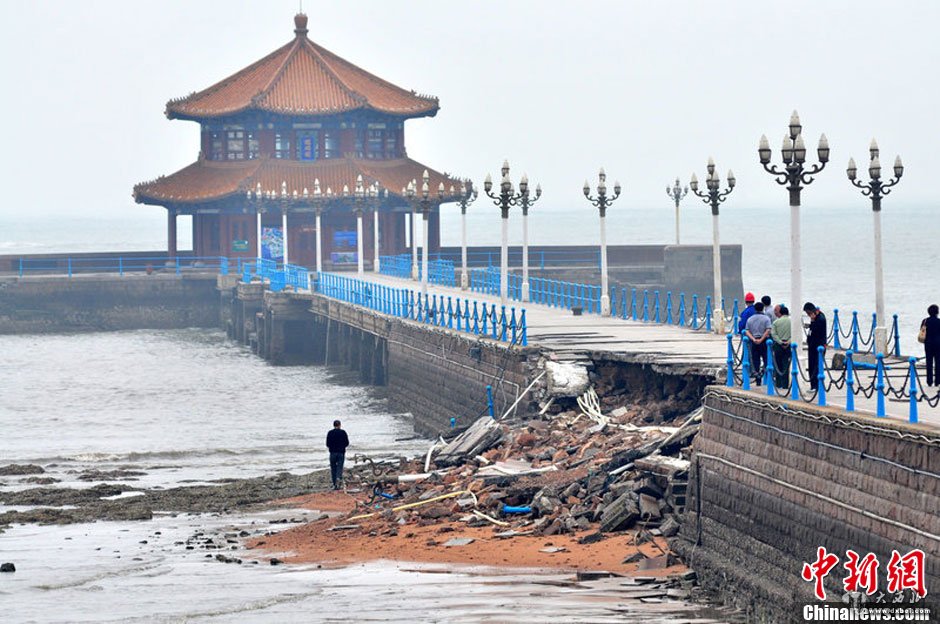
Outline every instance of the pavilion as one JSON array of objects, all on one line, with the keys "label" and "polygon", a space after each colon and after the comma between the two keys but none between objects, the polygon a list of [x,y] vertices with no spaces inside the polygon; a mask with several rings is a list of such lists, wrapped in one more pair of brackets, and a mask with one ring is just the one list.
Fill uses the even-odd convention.
[{"label": "pavilion", "polygon": [[[436,251],[440,244],[439,204],[453,200],[453,190],[462,182],[407,157],[403,124],[410,118],[434,117],[439,109],[438,99],[400,88],[333,54],[308,38],[306,14],[295,15],[294,39],[248,67],[201,91],[168,102],[165,113],[168,118],[195,121],[201,125],[201,145],[197,161],[174,173],[134,186],[135,202],[167,208],[168,257],[176,258],[177,215],[192,215],[194,256],[268,257],[280,262],[337,269],[356,265],[359,235],[366,262],[377,256],[406,253],[412,244],[406,232],[415,205],[406,198],[405,188],[415,180],[419,197],[425,170],[431,191],[427,218],[429,251]],[[366,209],[373,212],[374,227],[357,228],[356,220]],[[378,232],[379,250],[374,248]]]}]

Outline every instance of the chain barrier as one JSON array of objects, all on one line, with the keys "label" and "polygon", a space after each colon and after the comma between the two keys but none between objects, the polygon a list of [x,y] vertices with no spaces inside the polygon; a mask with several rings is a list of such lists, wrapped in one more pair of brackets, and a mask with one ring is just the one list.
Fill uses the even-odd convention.
[{"label": "chain barrier", "polygon": [[[918,359],[914,357],[885,364],[885,355],[878,353],[875,358],[875,364],[856,360],[857,353],[851,349],[844,352],[844,365],[834,369],[827,365],[824,347],[809,357],[818,357],[817,377],[814,381],[800,359],[796,342],[789,345],[790,357],[789,379],[786,384],[777,383],[783,375],[776,376],[773,343],[767,339],[767,366],[763,371],[752,370],[752,343],[745,334],[736,341],[730,332],[727,336],[726,386],[752,390],[752,382],[758,386],[764,383],[767,394],[826,406],[828,393],[834,390],[845,391],[845,410],[854,413],[856,397],[875,398],[877,417],[886,417],[886,401],[908,401],[908,420],[913,423],[919,422],[918,408],[921,403],[935,409],[940,403],[940,388],[932,389],[924,385],[917,365]],[[832,337],[842,333],[838,325],[834,325]],[[905,374],[893,375],[903,365]]]}]

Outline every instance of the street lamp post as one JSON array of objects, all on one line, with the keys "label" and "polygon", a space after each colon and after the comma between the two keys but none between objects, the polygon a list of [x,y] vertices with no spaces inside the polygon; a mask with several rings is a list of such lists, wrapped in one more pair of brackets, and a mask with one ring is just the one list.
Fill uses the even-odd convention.
[{"label": "street lamp post", "polygon": [[[713,247],[712,251],[713,269],[713,315],[712,326],[715,332],[720,334],[725,332],[725,318],[722,303],[721,252],[719,230],[719,206],[734,189],[736,182],[733,172],[729,169],[727,177],[728,188],[724,191],[720,190],[721,183],[713,160],[710,156],[707,164],[706,191],[702,192],[698,191],[698,181],[696,175],[692,174],[689,186],[694,194],[702,199],[705,204],[710,205],[712,214],[713,234]],[[674,187],[678,190],[678,184]]]},{"label": "street lamp post", "polygon": [[286,265],[289,263],[288,228],[287,218],[289,194],[288,194],[286,181],[282,181],[280,197],[282,217],[282,231],[283,253],[283,264]]},{"label": "street lamp post", "polygon": [[259,262],[262,258],[262,219],[264,194],[260,182],[258,182],[253,195],[250,187],[246,192],[246,196],[249,203],[254,203],[256,212],[256,239],[257,243],[256,256]]},{"label": "street lamp post", "polygon": [[812,184],[815,175],[822,171],[829,159],[830,149],[825,134],[821,135],[817,149],[818,163],[809,168],[805,167],[807,149],[802,134],[802,128],[798,114],[795,110],[790,119],[788,134],[784,136],[781,152],[783,164],[782,169],[770,164],[771,151],[766,135],[762,135],[758,150],[760,162],[765,170],[773,176],[778,184],[787,186],[791,211],[790,233],[791,247],[790,261],[791,267],[791,280],[790,297],[797,311],[791,315],[791,341],[801,345],[803,336],[802,317],[799,310],[802,306],[801,289],[802,274],[801,266],[800,211],[801,190],[807,185]]},{"label": "street lamp post", "polygon": [[[411,204],[411,234],[412,260],[411,279],[417,281],[419,277],[418,266],[417,243],[417,220],[418,204],[413,199],[416,192],[417,182],[413,179],[409,184],[402,188],[402,196],[408,199]],[[427,170],[424,173],[424,182],[427,183]]]},{"label": "street lamp post", "polygon": [[491,193],[493,185],[491,176],[487,174],[484,183],[484,190],[486,194],[501,211],[501,218],[500,291],[501,304],[506,306],[508,295],[508,219],[510,207],[518,205],[521,195],[515,193],[513,185],[509,177],[510,168],[507,160],[505,160],[501,169],[501,178],[499,194]]},{"label": "street lamp post", "polygon": [[[322,237],[321,216],[326,206],[332,198],[332,191],[328,186],[326,194],[322,192],[318,177],[314,182],[314,189],[311,201],[315,210],[316,244],[316,269],[318,273],[322,271]],[[309,196],[308,189],[304,188],[303,193],[305,201]]]},{"label": "street lamp post", "polygon": [[[380,199],[382,191],[380,191],[378,183],[374,183],[370,188],[370,197],[372,200],[373,210],[374,234],[373,273],[380,273],[380,242],[379,219],[379,207],[381,203]],[[387,202],[388,196],[388,190],[384,188],[384,198]]]},{"label": "street lamp post", "polygon": [[[379,193],[376,182],[366,187],[360,173],[357,177],[352,195],[353,202],[353,211],[357,219],[357,273],[359,278],[363,278],[364,272],[363,216],[366,210],[371,208],[377,211]],[[347,199],[350,195],[348,187],[344,185],[343,194]],[[377,261],[377,240],[378,228],[376,219],[376,248],[375,257]]]},{"label": "street lamp post", "polygon": [[599,209],[600,225],[601,269],[601,314],[606,316],[611,314],[611,310],[608,281],[607,245],[606,238],[606,209],[620,196],[621,190],[620,182],[615,182],[612,196],[607,196],[606,177],[605,170],[601,168],[598,175],[599,181],[596,190],[596,198],[590,195],[590,185],[586,179],[582,190],[585,196],[591,204]]},{"label": "street lamp post", "polygon": [[528,251],[528,238],[527,217],[529,209],[541,196],[542,190],[540,185],[536,185],[534,197],[530,195],[527,175],[523,174],[519,185],[520,193],[519,202],[522,212],[523,238],[523,279],[521,287],[521,297],[523,302],[529,302],[529,274]]},{"label": "street lamp post", "polygon": [[882,181],[878,144],[873,138],[870,145],[869,182],[863,183],[857,180],[857,169],[854,158],[850,158],[847,170],[847,175],[852,184],[861,190],[862,194],[871,198],[874,230],[875,274],[876,308],[875,347],[875,353],[887,353],[887,340],[886,317],[884,301],[884,288],[882,254],[881,209],[881,198],[890,193],[890,188],[898,183],[903,174],[903,166],[900,156],[896,156],[893,168],[894,177],[887,181]]},{"label": "street lamp post", "polygon": [[460,286],[462,290],[466,290],[469,286],[467,261],[466,213],[468,206],[476,200],[478,196],[478,191],[468,179],[461,182],[459,195],[451,185],[450,195],[456,197],[461,209],[461,269]]},{"label": "street lamp post", "polygon": [[679,210],[681,200],[687,195],[689,187],[681,188],[679,178],[676,178],[675,185],[671,187],[667,185],[666,190],[667,195],[674,201],[675,207],[675,221],[676,245],[680,245],[680,215]]},{"label": "street lamp post", "polygon": [[[422,283],[422,294],[427,294],[429,275],[428,253],[429,237],[429,214],[433,202],[430,198],[429,173],[425,170],[422,177],[422,185],[420,195],[417,194],[415,181],[411,182],[406,190],[406,196],[413,206],[413,215],[418,208],[422,212],[423,232],[422,259],[421,279]],[[443,202],[444,194],[444,186],[441,182],[438,189],[438,200]]]}]

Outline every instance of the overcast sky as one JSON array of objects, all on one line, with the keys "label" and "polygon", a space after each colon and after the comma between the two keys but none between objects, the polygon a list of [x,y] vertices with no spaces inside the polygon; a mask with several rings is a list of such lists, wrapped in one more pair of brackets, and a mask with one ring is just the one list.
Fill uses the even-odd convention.
[{"label": "overcast sky", "polygon": [[[707,156],[713,155],[722,171],[733,168],[740,184],[733,201],[742,206],[786,206],[786,195],[759,166],[755,148],[763,132],[777,151],[793,107],[799,110],[810,147],[824,131],[832,147],[832,165],[804,195],[804,206],[863,202],[844,178],[848,156],[867,162],[867,143],[877,136],[886,166],[900,152],[908,169],[895,201],[931,203],[940,162],[937,133],[940,2],[796,1],[775,4],[746,1],[554,1],[346,0],[304,1],[312,39],[356,64],[405,88],[440,97],[438,117],[406,123],[408,155],[438,169],[480,181],[509,158],[514,178],[524,171],[545,188],[544,209],[558,210],[583,204],[579,188],[602,165],[625,186],[631,203],[665,203],[664,186],[678,175],[686,182],[694,168],[701,178]],[[133,184],[175,171],[194,161],[199,149],[197,123],[164,118],[165,101],[209,86],[291,40],[297,0],[3,1],[0,13],[4,97],[0,101],[8,147],[2,152],[3,198],[0,217],[24,214],[115,215],[161,209],[133,204]]]}]

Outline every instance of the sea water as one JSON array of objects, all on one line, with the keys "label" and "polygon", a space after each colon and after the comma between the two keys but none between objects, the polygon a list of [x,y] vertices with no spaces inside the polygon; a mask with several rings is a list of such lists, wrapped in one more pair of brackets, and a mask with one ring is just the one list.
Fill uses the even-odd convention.
[{"label": "sea water", "polygon": [[[816,205],[807,190],[801,212],[803,285],[802,298],[823,308],[832,320],[832,309],[839,308],[843,329],[848,329],[852,311],[858,311],[864,339],[867,335],[875,309],[873,220],[869,201],[863,197],[843,205]],[[885,200],[882,214],[885,296],[889,328],[892,314],[899,314],[901,342],[905,352],[922,355],[915,341],[917,330],[929,304],[940,303],[940,210],[931,204],[909,204],[892,197]],[[137,207],[133,214],[92,221],[75,217],[7,220],[0,223],[0,254],[152,250],[166,249],[165,216],[162,209],[147,210]],[[738,205],[733,194],[721,207],[720,230],[721,243],[743,245],[742,268],[744,289],[788,304],[792,311],[802,309],[802,302],[790,301],[790,210],[783,197],[779,205],[755,207]],[[637,205],[624,195],[606,212],[609,245],[653,244],[672,244],[675,240],[674,206],[666,197],[660,205]],[[529,235],[531,245],[590,245],[599,242],[598,211],[583,201],[565,208],[536,206],[529,214]],[[468,245],[500,245],[500,211],[482,198],[468,209]],[[711,209],[690,195],[681,205],[681,243],[712,245]],[[443,246],[460,245],[460,219],[457,207],[444,205],[441,220]],[[189,219],[179,218],[179,250],[192,247]],[[510,245],[521,245],[521,220],[515,211],[510,216]],[[729,308],[734,297],[742,301],[744,293],[724,293]]]},{"label": "sea water", "polygon": [[[76,480],[81,471],[123,469],[145,473],[129,486],[163,487],[285,472],[305,472],[328,465],[324,438],[334,418],[342,420],[351,440],[350,452],[381,458],[425,452],[429,441],[414,438],[410,416],[390,412],[384,400],[370,389],[342,382],[342,376],[318,366],[272,367],[218,331],[196,329],[0,337],[0,463],[38,463],[64,487],[88,487],[93,484]],[[379,562],[341,567],[271,566],[265,553],[237,549],[224,552],[243,559],[243,564],[221,563],[203,550],[186,550],[181,544],[198,531],[267,531],[274,519],[301,517],[299,509],[226,514],[174,514],[156,511],[151,521],[100,522],[57,526],[15,525],[0,534],[0,562],[14,562],[17,572],[0,575],[0,612],[5,622],[88,622],[456,622],[511,621],[684,622],[692,615],[684,605],[646,605],[611,592],[580,589],[569,583],[571,575]],[[0,492],[28,487],[24,477],[0,476]]]}]

